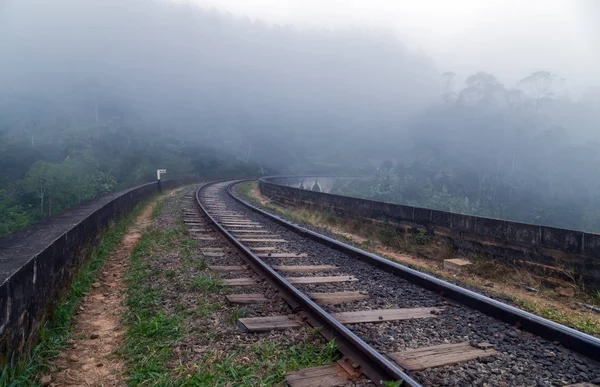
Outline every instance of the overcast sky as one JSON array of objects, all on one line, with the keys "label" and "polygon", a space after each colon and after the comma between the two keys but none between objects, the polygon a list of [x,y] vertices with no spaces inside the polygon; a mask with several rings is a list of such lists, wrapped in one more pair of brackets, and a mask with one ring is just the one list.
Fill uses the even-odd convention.
[{"label": "overcast sky", "polygon": [[542,69],[549,70],[567,78],[569,87],[576,92],[589,85],[600,85],[600,0],[315,0],[191,0],[205,7],[211,7],[260,20],[270,24],[291,24],[299,28],[342,28],[350,26],[390,30],[403,41],[408,47],[422,51],[435,60],[440,71],[453,70],[463,77],[476,70],[485,70],[496,75],[508,86],[513,86],[516,81],[531,72]]}]

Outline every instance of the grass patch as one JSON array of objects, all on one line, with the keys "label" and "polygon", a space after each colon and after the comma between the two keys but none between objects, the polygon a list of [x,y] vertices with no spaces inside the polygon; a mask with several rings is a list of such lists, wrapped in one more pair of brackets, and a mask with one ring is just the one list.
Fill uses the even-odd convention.
[{"label": "grass patch", "polygon": [[231,318],[230,319],[233,324],[236,324],[237,320],[241,318],[245,318],[249,311],[245,308],[241,307],[235,307],[232,312],[231,314]]},{"label": "grass patch", "polygon": [[18,359],[13,359],[3,367],[0,376],[0,387],[25,386],[38,386],[41,375],[49,370],[49,362],[59,354],[61,350],[67,347],[67,341],[72,337],[72,326],[74,313],[79,304],[82,297],[89,289],[112,252],[121,240],[126,230],[132,223],[147,202],[146,201],[137,205],[131,213],[119,220],[107,230],[98,246],[92,250],[91,255],[79,270],[72,280],[68,293],[55,309],[45,324],[41,327],[39,335],[39,343],[27,354]]},{"label": "grass patch", "polygon": [[128,359],[128,385],[135,385],[145,384],[154,385],[169,385],[171,378],[168,363],[172,356],[172,347],[183,335],[183,317],[178,313],[174,315],[169,315],[160,308],[163,296],[162,291],[152,286],[162,273],[154,269],[151,257],[155,252],[169,247],[173,241],[174,230],[165,230],[151,229],[143,235],[132,255],[130,265],[126,273],[127,295],[126,303],[128,307],[124,317],[124,322],[127,328],[124,344],[119,352]]},{"label": "grass patch", "polygon": [[254,200],[253,195],[251,195],[251,192],[256,189],[258,189],[258,181],[247,181],[249,182],[244,182],[236,185],[236,189],[239,194],[249,199]]},{"label": "grass patch", "polygon": [[572,326],[583,332],[593,335],[600,336],[600,324],[595,320],[591,318],[583,318],[562,312],[554,308],[543,305],[536,302],[524,300],[518,298],[514,298],[515,302],[519,304],[523,309],[543,317],[565,325]]},{"label": "grass patch", "polygon": [[246,348],[224,354],[214,351],[207,354],[201,363],[197,365],[197,372],[189,373],[179,385],[192,386],[231,386],[234,380],[236,386],[271,386],[283,384],[285,372],[307,367],[326,365],[338,359],[339,356],[335,344],[331,342],[325,345],[319,345],[308,343],[297,344],[287,343],[282,344],[261,340]]},{"label": "grass patch", "polygon": [[192,278],[191,285],[191,289],[195,291],[200,291],[205,293],[210,292],[214,292],[220,289],[222,285],[222,282],[220,278],[209,273],[205,272],[196,275]]},{"label": "grass patch", "polygon": [[205,300],[200,300],[198,306],[196,310],[197,315],[202,318],[209,318],[212,312],[220,309],[225,304],[221,303],[223,302],[211,303]]}]

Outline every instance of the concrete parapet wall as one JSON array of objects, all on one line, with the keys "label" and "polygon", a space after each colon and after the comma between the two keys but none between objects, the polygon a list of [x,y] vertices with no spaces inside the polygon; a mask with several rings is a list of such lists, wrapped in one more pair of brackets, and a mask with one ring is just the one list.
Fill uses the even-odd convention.
[{"label": "concrete parapet wall", "polygon": [[[90,201],[39,222],[26,229],[8,235],[0,240],[0,366],[14,354],[19,354],[27,350],[35,343],[39,329],[80,267],[100,241],[104,232],[110,224],[131,210],[140,202],[157,192],[157,183],[154,182],[104,196]],[[162,189],[168,189],[198,181],[198,177],[162,181]]]},{"label": "concrete parapet wall", "polygon": [[395,204],[299,189],[286,185],[291,181],[289,177],[267,177],[259,180],[259,188],[263,195],[277,202],[290,205],[301,205],[331,211],[342,217],[363,219],[368,222],[381,221],[399,229],[411,231],[422,229],[445,240],[462,252],[494,257],[529,265],[544,271],[551,271],[573,275],[596,287],[600,287],[600,234],[521,223],[499,219],[487,218]]}]

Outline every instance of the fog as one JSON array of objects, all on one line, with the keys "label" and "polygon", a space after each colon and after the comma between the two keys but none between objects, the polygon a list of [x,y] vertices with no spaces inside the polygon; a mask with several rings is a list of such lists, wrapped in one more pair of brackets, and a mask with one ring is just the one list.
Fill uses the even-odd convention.
[{"label": "fog", "polygon": [[513,86],[527,73],[542,69],[560,74],[567,79],[573,92],[578,94],[591,84],[600,84],[600,23],[600,4],[593,0],[531,0],[526,2],[518,0],[432,0],[410,1],[380,0],[290,0],[283,2],[275,0],[194,0],[198,4],[263,20],[272,24],[293,25],[299,28],[347,28],[351,26],[389,31],[410,48],[426,52],[442,69],[451,69],[465,78],[473,72],[484,70],[494,74],[506,85]]},{"label": "fog", "polygon": [[371,175],[377,181],[363,194],[375,198],[468,213],[600,231],[599,185],[594,175],[600,166],[598,151],[600,92],[598,35],[593,20],[594,2],[556,2],[542,8],[535,2],[516,11],[515,4],[460,2],[451,7],[427,3],[402,7],[393,2],[304,2],[234,1],[189,3],[140,0],[96,0],[6,1],[0,5],[0,197],[0,233],[6,233],[104,192],[152,179],[157,168],[168,168],[169,176],[286,173],[317,173]]}]

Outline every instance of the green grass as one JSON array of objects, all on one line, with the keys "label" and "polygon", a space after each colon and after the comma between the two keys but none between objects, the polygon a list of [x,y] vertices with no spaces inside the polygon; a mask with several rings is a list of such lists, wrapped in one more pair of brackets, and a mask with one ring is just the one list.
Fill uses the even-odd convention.
[{"label": "green grass", "polygon": [[597,336],[600,336],[600,324],[595,320],[591,318],[582,318],[576,315],[567,314],[553,308],[545,306],[535,302],[514,298],[514,301],[520,305],[524,309],[535,314],[559,323],[565,325],[574,327],[579,330],[586,333]]},{"label": "green grass", "polygon": [[197,365],[197,372],[186,375],[178,384],[182,386],[261,386],[283,385],[285,372],[307,367],[326,365],[338,359],[339,357],[335,344],[331,342],[325,345],[317,345],[310,343],[295,344],[289,343],[278,343],[261,340],[251,345],[250,351],[246,348],[228,353],[224,356],[214,351],[207,354],[201,363]]},{"label": "green grass", "polygon": [[59,354],[61,350],[67,347],[67,342],[72,336],[73,315],[82,297],[90,288],[110,254],[121,240],[127,228],[131,224],[146,202],[137,205],[131,213],[118,221],[106,231],[100,243],[92,252],[89,258],[80,269],[73,279],[66,295],[60,302],[44,325],[40,329],[38,343],[29,353],[17,359],[13,359],[3,367],[0,376],[0,387],[27,386],[35,386],[40,385],[38,381],[42,374],[48,371],[50,361]]},{"label": "green grass", "polygon": [[233,324],[237,324],[236,323],[238,319],[243,318],[248,314],[248,310],[246,308],[240,307],[235,307],[232,312],[231,315],[230,319]]},{"label": "green grass", "polygon": [[223,302],[211,303],[205,300],[199,300],[199,304],[196,310],[197,315],[202,318],[209,318],[212,312],[220,309],[225,304],[221,303]]},{"label": "green grass", "polygon": [[214,292],[220,289],[222,285],[222,282],[220,278],[209,273],[204,272],[198,274],[192,278],[191,285],[192,290],[196,291],[200,291],[205,293],[210,292]]},{"label": "green grass", "polygon": [[172,316],[161,310],[162,292],[154,287],[153,283],[161,273],[153,268],[152,261],[149,257],[155,252],[168,247],[173,241],[173,230],[151,229],[143,235],[132,256],[126,276],[127,292],[126,303],[128,307],[124,317],[124,322],[127,328],[124,344],[119,352],[128,359],[128,384],[133,386],[142,384],[155,385],[169,385],[171,377],[168,363],[172,356],[172,347],[183,335],[183,316],[179,314]]},{"label": "green grass", "polygon": [[[241,307],[223,311],[224,304],[219,296],[222,283],[219,276],[198,269],[204,269],[206,264],[198,257],[198,252],[190,250],[189,256],[184,250],[198,247],[183,243],[187,237],[184,226],[175,225],[168,229],[151,228],[145,233],[133,254],[126,278],[128,310],[124,319],[127,330],[124,344],[120,351],[128,359],[127,370],[129,385],[158,386],[265,386],[282,385],[286,371],[312,366],[325,365],[339,358],[334,343],[323,344],[316,331],[300,343],[274,341],[263,339],[253,343],[224,341],[222,332],[216,328],[235,321],[248,313],[246,308]],[[173,350],[182,337],[195,334],[194,341],[209,349],[194,363],[176,362]],[[168,311],[160,287],[165,285],[166,278],[170,278],[166,285],[178,288],[182,285],[190,286],[187,290],[197,293],[196,303],[190,304],[190,297],[183,299]],[[154,269],[159,266],[159,257],[166,253],[178,252],[182,264],[162,273]],[[196,330],[197,325],[204,327],[201,332]]]},{"label": "green grass", "polygon": [[254,199],[252,195],[251,196],[251,191],[257,187],[259,182],[255,181],[251,181],[249,182],[244,182],[236,185],[236,189],[239,194],[247,198],[252,200]]}]

